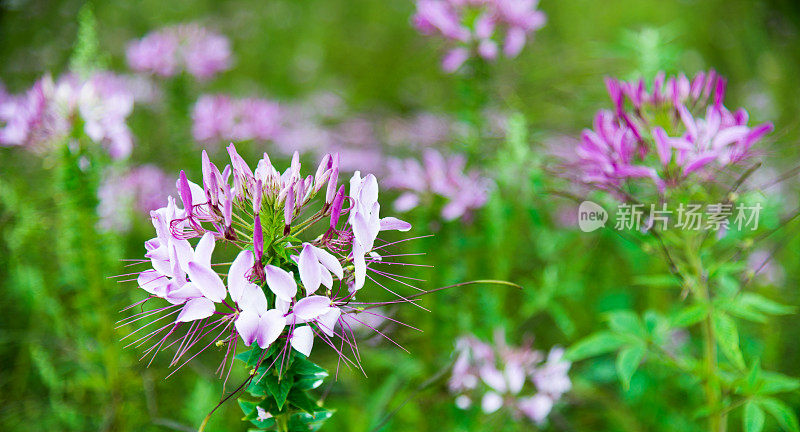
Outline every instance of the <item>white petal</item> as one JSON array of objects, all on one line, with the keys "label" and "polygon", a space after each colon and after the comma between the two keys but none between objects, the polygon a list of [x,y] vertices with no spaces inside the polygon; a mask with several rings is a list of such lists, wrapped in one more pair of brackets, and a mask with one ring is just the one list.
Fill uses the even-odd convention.
[{"label": "white petal", "polygon": [[260,315],[266,312],[268,308],[267,300],[263,291],[259,285],[248,283],[244,289],[239,303],[238,304],[241,309],[252,311]]},{"label": "white petal", "polygon": [[331,301],[328,297],[322,296],[309,296],[298,301],[293,308],[293,312],[301,319],[308,321],[313,320],[324,314],[329,312],[331,308]]},{"label": "white petal", "polygon": [[286,319],[283,313],[276,309],[271,309],[262,315],[259,321],[258,335],[257,337],[259,345],[262,349],[266,348],[270,345],[280,336],[286,325]]},{"label": "white petal", "polygon": [[293,274],[273,265],[268,265],[265,267],[266,281],[271,291],[279,298],[288,302],[294,298],[297,292],[297,286]]},{"label": "white petal", "polygon": [[313,345],[313,331],[309,326],[295,327],[291,337],[290,342],[293,348],[307,357],[310,355]]},{"label": "white petal", "polygon": [[239,303],[240,299],[245,287],[249,282],[246,277],[247,272],[254,266],[254,257],[252,252],[248,250],[244,250],[238,254],[230,267],[228,274],[228,288],[234,302]]},{"label": "white petal", "polygon": [[409,223],[393,217],[388,217],[380,219],[380,231],[391,230],[396,230],[405,232],[411,229],[412,225]]},{"label": "white petal", "polygon": [[321,284],[328,288],[329,289],[331,289],[333,285],[333,279],[329,270],[324,267],[325,266],[320,265],[319,267]]},{"label": "white petal", "polygon": [[312,246],[314,253],[321,264],[328,270],[334,274],[341,280],[343,277],[343,269],[338,259],[331,253],[324,249]]},{"label": "white petal", "polygon": [[301,280],[306,290],[306,294],[312,294],[319,288],[320,282],[320,265],[317,258],[312,249],[310,244],[305,243],[299,256],[298,267]]},{"label": "white petal", "polygon": [[484,395],[481,405],[482,409],[484,413],[489,414],[494,412],[498,410],[503,405],[503,401],[502,397],[498,394],[490,391]]},{"label": "white petal", "polygon": [[139,287],[149,293],[160,297],[164,295],[165,287],[169,284],[169,279],[155,270],[146,270],[139,274],[137,280]]},{"label": "white petal", "polygon": [[211,257],[214,249],[215,243],[214,235],[207,231],[202,237],[195,248],[194,253],[194,261],[207,267],[211,267]]},{"label": "white petal", "polygon": [[235,323],[236,330],[242,338],[246,346],[250,346],[256,338],[259,325],[259,315],[253,311],[247,310],[241,312]]},{"label": "white petal", "polygon": [[213,302],[206,298],[201,297],[189,300],[184,306],[178,316],[175,322],[187,322],[205,318],[212,316],[215,309]]},{"label": "white petal", "polygon": [[355,280],[352,289],[354,291],[360,290],[364,286],[366,277],[366,265],[363,248],[357,240],[354,241],[353,256],[354,272]]},{"label": "white petal", "polygon": [[191,280],[203,294],[207,298],[215,302],[220,302],[226,297],[226,289],[219,275],[210,268],[199,264],[190,260],[187,267],[188,273]]},{"label": "white petal", "polygon": [[323,332],[330,337],[334,337],[334,332],[335,326],[341,314],[341,310],[337,307],[333,307],[331,310],[318,318],[317,319],[317,323]]}]

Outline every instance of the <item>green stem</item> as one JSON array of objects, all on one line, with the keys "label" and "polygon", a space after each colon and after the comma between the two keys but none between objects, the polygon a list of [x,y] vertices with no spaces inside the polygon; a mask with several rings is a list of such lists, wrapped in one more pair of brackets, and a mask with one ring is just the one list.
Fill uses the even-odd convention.
[{"label": "green stem", "polygon": [[688,281],[692,289],[693,295],[696,300],[707,305],[709,310],[702,324],[704,352],[703,369],[706,376],[704,383],[704,390],[707,406],[709,410],[708,426],[709,432],[725,432],[726,426],[725,417],[721,408],[721,388],[718,376],[718,360],[716,342],[716,337],[713,324],[713,304],[711,300],[711,294],[708,282],[705,277],[700,256],[700,245],[690,241],[684,241],[688,262],[692,273]]}]

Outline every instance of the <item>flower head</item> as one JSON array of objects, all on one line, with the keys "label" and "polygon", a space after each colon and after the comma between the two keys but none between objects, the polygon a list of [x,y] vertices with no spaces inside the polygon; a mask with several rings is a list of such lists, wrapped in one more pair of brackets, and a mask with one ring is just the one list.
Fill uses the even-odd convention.
[{"label": "flower head", "polygon": [[0,96],[0,145],[13,146],[24,146],[33,150],[44,151],[68,137],[74,126],[83,124],[82,132],[94,142],[103,146],[112,158],[119,159],[127,157],[133,149],[133,137],[125,121],[133,110],[134,98],[126,79],[107,72],[98,72],[85,79],[69,73],[54,81],[49,75],[40,79],[25,94],[14,96],[5,94]]},{"label": "flower head", "polygon": [[388,163],[388,173],[384,182],[390,188],[404,191],[394,204],[395,209],[399,211],[407,211],[415,207],[424,200],[436,196],[443,198],[447,201],[441,211],[442,217],[447,221],[459,218],[484,205],[492,182],[474,170],[465,172],[466,159],[461,155],[455,155],[447,158],[436,150],[428,149],[423,153],[422,162],[415,159],[391,159]]},{"label": "flower head", "polygon": [[[377,179],[370,174],[363,177],[357,172],[350,180],[349,194],[338,183],[339,155],[326,155],[313,175],[304,175],[298,154],[293,157],[290,166],[280,173],[267,155],[252,170],[231,144],[228,148],[231,163],[220,171],[204,151],[202,160],[203,176],[202,185],[191,182],[182,170],[176,185],[180,202],[170,197],[166,206],[150,213],[157,236],[145,243],[149,268],[137,274],[139,286],[153,297],[165,300],[170,305],[139,313],[122,322],[128,323],[151,317],[166,321],[163,325],[133,343],[154,342],[145,355],[178,345],[173,365],[208,335],[228,346],[227,359],[239,343],[266,348],[278,343],[283,356],[291,348],[308,357],[316,339],[331,347],[348,363],[357,364],[344,355],[349,349],[357,359],[354,334],[349,322],[360,321],[359,314],[374,315],[369,310],[382,303],[355,301],[368,279],[384,286],[369,274],[397,280],[378,266],[388,263],[379,256],[389,245],[378,238],[380,232],[388,230],[408,231],[411,225],[393,217],[380,217]],[[226,244],[240,250],[226,272],[222,273],[212,254]],[[322,235],[301,240],[304,233],[316,225],[324,227]]]},{"label": "flower head", "polygon": [[141,39],[130,42],[127,51],[128,64],[133,70],[150,73],[164,77],[173,76],[184,70],[198,79],[204,80],[230,68],[231,64],[231,56],[230,43],[226,37],[205,28],[195,23],[189,23],[164,28],[148,34]]},{"label": "flower head", "polygon": [[417,0],[417,9],[412,21],[415,27],[424,35],[438,35],[447,40],[452,46],[442,61],[442,67],[447,72],[456,72],[466,60],[474,56],[491,61],[496,59],[501,51],[506,56],[512,58],[517,56],[523,48],[529,35],[543,26],[546,21],[545,14],[537,10],[538,0]]},{"label": "flower head", "polygon": [[143,218],[149,216],[151,211],[158,209],[162,204],[164,200],[174,188],[174,182],[161,169],[152,165],[143,165],[121,172],[110,168],[104,175],[98,191],[99,204],[98,209],[101,228],[123,232],[130,228],[131,222],[132,210]]},{"label": "flower head", "polygon": [[205,142],[237,141],[252,140],[267,141],[276,137],[279,131],[280,111],[278,104],[264,99],[252,98],[235,99],[225,95],[204,95],[199,98],[194,107],[192,117],[193,123],[192,132],[196,141]]},{"label": "flower head", "polygon": [[[543,423],[554,405],[572,386],[567,374],[571,364],[563,358],[563,349],[557,348],[552,349],[543,363],[544,355],[527,347],[512,347],[507,345],[500,331],[495,336],[494,344],[486,343],[472,336],[461,337],[456,341],[455,359],[449,384],[450,391],[456,395],[456,403],[459,408],[466,409],[479,398],[482,411],[488,415],[505,406],[513,415],[523,415],[538,424]],[[528,388],[536,391],[530,396]]]},{"label": "flower head", "polygon": [[772,123],[748,126],[748,114],[743,108],[731,113],[723,104],[726,85],[725,80],[713,71],[699,73],[691,80],[683,74],[667,78],[660,72],[656,77],[650,90],[643,81],[623,82],[611,79],[606,82],[608,91],[614,105],[614,111],[602,110],[596,115],[593,128],[585,130],[575,151],[575,159],[572,164],[579,180],[586,184],[620,193],[622,185],[632,179],[648,179],[662,192],[680,185],[689,177],[710,178],[715,170],[736,166],[753,155],[753,145],[772,130]]}]

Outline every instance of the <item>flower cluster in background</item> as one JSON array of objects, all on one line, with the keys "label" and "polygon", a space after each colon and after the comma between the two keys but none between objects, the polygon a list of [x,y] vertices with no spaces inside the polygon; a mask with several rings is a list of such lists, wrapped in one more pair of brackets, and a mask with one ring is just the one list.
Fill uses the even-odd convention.
[{"label": "flower cluster in background", "polygon": [[98,190],[98,213],[101,229],[109,231],[125,232],[130,229],[133,216],[144,220],[149,219],[150,212],[161,207],[169,194],[174,191],[174,180],[159,168],[149,164],[132,168],[122,173],[111,167],[105,174]]},{"label": "flower cluster in background", "polygon": [[164,77],[170,77],[176,75],[184,70],[196,78],[202,80],[210,79],[215,75],[230,68],[232,63],[230,43],[226,37],[207,29],[196,23],[187,23],[168,27],[149,33],[141,39],[130,42],[127,49],[127,59],[130,68],[136,71],[149,73]]},{"label": "flower cluster in background", "polygon": [[666,79],[663,73],[658,73],[649,91],[644,81],[624,82],[608,79],[607,88],[614,105],[614,111],[602,110],[596,114],[593,127],[584,131],[580,143],[575,150],[575,165],[580,181],[604,189],[619,192],[625,180],[640,178],[652,180],[661,192],[679,186],[689,175],[696,174],[706,178],[711,178],[716,170],[739,164],[753,154],[752,146],[773,129],[771,122],[748,127],[748,113],[743,108],[731,113],[723,104],[726,86],[725,80],[714,72],[699,73],[690,80],[684,74]]},{"label": "flower cluster in background", "polygon": [[416,13],[413,18],[414,25],[422,33],[428,35],[438,35],[445,38],[452,46],[442,61],[442,68],[448,72],[455,72],[470,58],[474,56],[491,61],[497,58],[502,47],[502,54],[511,58],[518,56],[530,35],[546,23],[546,15],[537,9],[538,0],[418,0]]},{"label": "flower cluster in background", "polygon": [[195,140],[204,143],[210,143],[228,141],[243,141],[247,140],[268,141],[273,139],[279,134],[281,111],[278,104],[268,100],[257,98],[233,98],[227,95],[217,94],[215,95],[202,95],[197,101],[193,109],[192,118],[193,123],[192,132]]},{"label": "flower cluster in background", "polygon": [[0,90],[0,145],[11,146],[23,146],[36,151],[44,151],[71,135],[74,126],[82,124],[82,132],[94,142],[102,145],[114,159],[126,158],[133,149],[133,137],[126,123],[127,118],[133,110],[134,96],[129,89],[125,79],[108,72],[97,72],[85,80],[74,74],[67,74],[54,81],[49,75],[40,79],[25,93],[18,95],[10,95]]},{"label": "flower cluster in background", "polygon": [[447,201],[441,211],[442,218],[449,221],[463,216],[472,210],[482,207],[486,203],[492,183],[489,179],[482,176],[476,170],[465,171],[466,158],[459,154],[446,157],[436,150],[428,149],[423,154],[421,162],[413,158],[401,159],[389,159],[385,181],[386,187],[403,191],[393,204],[397,211],[404,212],[412,209],[433,196],[439,196]]},{"label": "flower cluster in background", "polygon": [[554,348],[546,355],[527,346],[519,347],[509,346],[502,335],[502,331],[497,331],[494,344],[484,342],[473,336],[463,336],[456,341],[455,359],[449,384],[450,391],[456,395],[456,405],[462,409],[468,409],[475,401],[479,401],[482,412],[490,414],[504,407],[515,416],[523,416],[540,425],[546,420],[554,405],[572,387],[568,374],[571,363],[563,358],[564,350],[560,348]]},{"label": "flower cluster in background", "polygon": [[[153,298],[165,299],[170,305],[134,314],[125,324],[147,319],[161,320],[175,315],[163,325],[132,343],[139,346],[149,341],[156,341],[145,353],[154,355],[177,342],[180,348],[170,364],[175,365],[200,342],[200,351],[219,341],[228,348],[220,370],[234,353],[240,340],[247,346],[254,344],[265,349],[282,337],[282,357],[292,348],[308,357],[316,337],[336,351],[346,363],[354,365],[358,358],[354,334],[344,317],[359,321],[358,313],[375,314],[371,309],[380,304],[356,301],[356,295],[367,281],[380,277],[396,280],[392,274],[375,267],[384,264],[403,264],[380,257],[389,245],[378,240],[379,232],[389,230],[408,231],[411,225],[396,218],[379,216],[377,179],[371,174],[362,177],[358,171],[350,178],[348,194],[338,185],[339,155],[325,155],[314,175],[302,176],[298,153],[294,154],[291,164],[283,173],[276,170],[266,154],[253,171],[230,144],[228,151],[232,163],[220,171],[203,151],[203,186],[189,181],[183,171],[176,183],[183,208],[170,196],[167,205],[151,213],[157,236],[145,243],[147,261],[153,267],[137,273],[138,285],[151,295],[139,304]],[[224,243],[240,251],[226,272],[225,283],[211,254]],[[325,234],[305,241],[299,240],[301,234],[314,225],[325,225]],[[210,333],[214,338],[205,346],[201,342]],[[194,247],[188,240],[200,237]],[[350,360],[345,352],[351,352],[356,360]]]}]

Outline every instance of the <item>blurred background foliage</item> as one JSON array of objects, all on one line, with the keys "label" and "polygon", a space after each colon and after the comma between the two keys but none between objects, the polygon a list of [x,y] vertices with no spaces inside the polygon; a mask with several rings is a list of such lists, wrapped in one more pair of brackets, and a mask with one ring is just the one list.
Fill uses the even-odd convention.
[{"label": "blurred background foliage", "polygon": [[[408,214],[416,235],[435,234],[407,245],[404,251],[428,253],[416,262],[435,266],[405,273],[425,279],[427,288],[473,279],[500,278],[520,284],[523,290],[478,285],[442,292],[422,301],[431,313],[408,307],[396,311],[397,317],[425,331],[394,330],[393,337],[409,349],[410,355],[380,340],[362,351],[368,379],[347,368],[323,386],[327,404],[338,412],[325,428],[350,431],[529,430],[532,426],[456,408],[445,384],[455,338],[468,331],[488,338],[496,327],[505,327],[510,342],[534,335],[537,348],[569,344],[602,325],[602,313],[624,307],[663,310],[679,294],[630,281],[666,270],[663,258],[608,230],[586,235],[559,219],[564,212],[574,212],[575,203],[548,190],[545,151],[589,126],[595,110],[609,106],[602,77],[651,77],[659,70],[690,73],[713,67],[729,79],[729,107],[747,106],[754,120],[776,123],[764,160],[778,172],[796,165],[800,92],[799,3],[789,0],[655,0],[565,1],[541,0],[549,21],[517,59],[503,59],[491,66],[484,84],[488,110],[512,115],[501,132],[481,135],[477,143],[453,137],[448,150],[468,153],[471,164],[495,179],[497,185],[485,206],[468,221],[441,222],[435,209],[421,207]],[[153,229],[142,216],[128,234],[94,234],[65,238],[69,226],[93,227],[95,196],[76,194],[85,184],[64,192],[57,163],[26,152],[3,148],[0,152],[0,308],[0,429],[9,431],[54,430],[193,430],[217,402],[223,385],[214,375],[216,351],[166,380],[166,361],[137,362],[138,352],[117,341],[130,329],[113,330],[118,310],[144,296],[133,283],[119,284],[105,277],[125,272],[120,258],[139,258]],[[420,36],[410,24],[414,2],[390,0],[148,1],[93,3],[99,52],[110,70],[126,72],[125,43],[165,25],[197,21],[230,37],[235,59],[233,68],[210,81],[199,83],[179,77],[164,83],[166,107],[137,107],[129,122],[136,139],[131,164],[154,163],[172,175],[183,169],[197,178],[200,172],[199,147],[191,138],[190,108],[200,93],[216,92],[273,98],[285,104],[328,91],[340,96],[348,112],[383,117],[429,112],[464,117],[468,97],[460,78],[440,71],[441,48],[435,40]],[[684,411],[691,384],[651,366],[636,374],[627,392],[617,382],[612,357],[573,365],[573,390],[556,410],[548,427],[554,430],[692,431],[691,412]],[[81,1],[3,0],[0,9],[0,79],[10,91],[22,91],[47,71],[57,75],[67,70],[75,47]],[[790,315],[761,328],[743,329],[743,350],[774,370],[798,376],[800,330]],[[797,227],[789,226],[774,241],[783,244],[776,258],[786,275],[779,286],[763,280],[758,289],[785,303],[798,305]],[[243,430],[238,406],[231,402],[216,413],[207,431]],[[269,144],[244,143],[243,155],[271,151]],[[102,268],[80,267],[87,254],[98,254]],[[785,207],[796,206],[797,196],[772,196]],[[327,352],[317,363],[335,369],[335,355]],[[55,262],[69,262],[76,274],[61,274]],[[793,394],[788,401],[800,410],[800,396]],[[60,199],[58,194],[72,194],[78,202]],[[73,206],[67,212],[55,212],[57,205]],[[56,214],[72,215],[73,219],[53,220]]]}]

